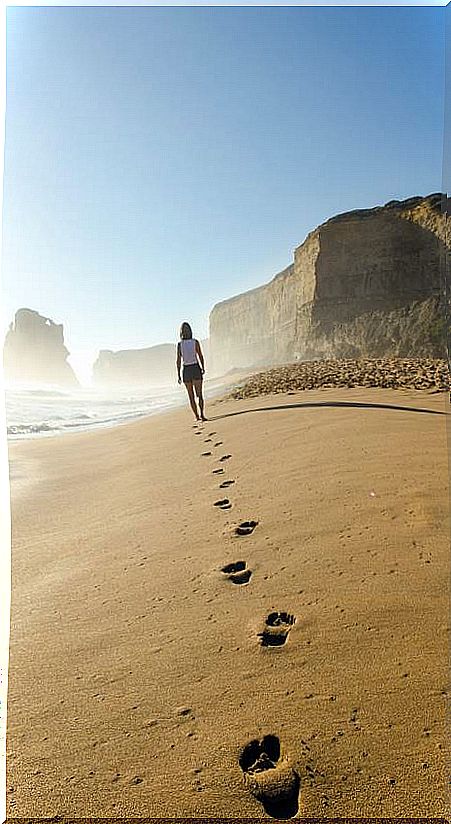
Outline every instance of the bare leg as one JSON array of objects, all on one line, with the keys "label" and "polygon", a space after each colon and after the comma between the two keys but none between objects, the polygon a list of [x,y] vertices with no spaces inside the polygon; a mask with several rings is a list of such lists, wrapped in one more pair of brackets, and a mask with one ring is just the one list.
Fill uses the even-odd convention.
[{"label": "bare leg", "polygon": [[204,402],[202,390],[202,380],[195,380],[194,385],[198,400],[200,412],[201,419],[206,420],[204,413]]},{"label": "bare leg", "polygon": [[199,420],[199,416],[194,395],[193,383],[192,382],[188,383],[184,383],[189,397],[190,405],[195,416],[197,421]]}]

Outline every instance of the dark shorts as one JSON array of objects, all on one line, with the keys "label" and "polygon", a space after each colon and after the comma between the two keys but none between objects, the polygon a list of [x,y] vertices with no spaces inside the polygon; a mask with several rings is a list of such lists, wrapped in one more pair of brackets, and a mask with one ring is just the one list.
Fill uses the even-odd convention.
[{"label": "dark shorts", "polygon": [[190,383],[194,381],[202,380],[202,373],[199,364],[195,364],[185,365],[183,368],[183,383]]}]

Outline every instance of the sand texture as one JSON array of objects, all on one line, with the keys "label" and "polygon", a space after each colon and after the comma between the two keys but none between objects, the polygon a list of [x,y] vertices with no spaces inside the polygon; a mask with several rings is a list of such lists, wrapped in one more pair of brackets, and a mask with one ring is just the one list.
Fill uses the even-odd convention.
[{"label": "sand texture", "polygon": [[8,714],[8,816],[92,816],[283,817],[444,816],[447,812],[446,726],[449,562],[447,395],[411,390],[330,388],[210,403],[207,423],[195,429],[188,408],[108,430],[11,444],[13,541],[11,647]]}]

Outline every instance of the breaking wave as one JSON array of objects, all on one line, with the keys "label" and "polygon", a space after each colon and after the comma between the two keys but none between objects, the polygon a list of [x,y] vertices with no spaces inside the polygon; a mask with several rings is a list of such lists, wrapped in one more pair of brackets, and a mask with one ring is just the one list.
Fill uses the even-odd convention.
[{"label": "breaking wave", "polygon": [[8,438],[13,439],[49,436],[63,433],[117,425],[128,421],[157,413],[177,406],[186,401],[184,387],[159,387],[151,390],[115,392],[108,395],[99,390],[83,388],[72,391],[63,391],[49,387],[38,388],[22,387],[6,387],[6,413]]}]

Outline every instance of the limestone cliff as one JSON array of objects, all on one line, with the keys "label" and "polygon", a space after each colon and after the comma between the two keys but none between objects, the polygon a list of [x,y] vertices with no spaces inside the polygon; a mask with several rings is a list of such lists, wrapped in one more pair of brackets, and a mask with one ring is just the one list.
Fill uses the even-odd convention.
[{"label": "limestone cliff", "polygon": [[272,364],[298,360],[340,357],[412,356],[417,355],[444,356],[444,345],[442,304],[444,255],[447,244],[445,215],[441,212],[442,194],[435,194],[402,201],[392,201],[381,207],[354,211],[333,217],[310,233],[302,244],[295,250],[293,263],[263,286],[217,304],[210,314],[210,339],[212,366],[217,374],[232,368]]},{"label": "limestone cliff", "polygon": [[4,347],[4,372],[6,380],[18,382],[38,384],[55,384],[63,386],[77,386],[78,382],[71,366],[67,363],[68,351],[64,344],[63,325],[54,323],[51,319],[41,316],[38,312],[25,308],[18,310],[6,336]]},{"label": "limestone cliff", "polygon": [[[95,384],[105,386],[155,386],[174,385],[177,377],[176,370],[176,343],[172,344],[163,344],[140,349],[123,350],[114,352],[110,350],[101,350],[93,367],[93,376]],[[205,340],[200,343],[207,358],[207,348]]]}]

